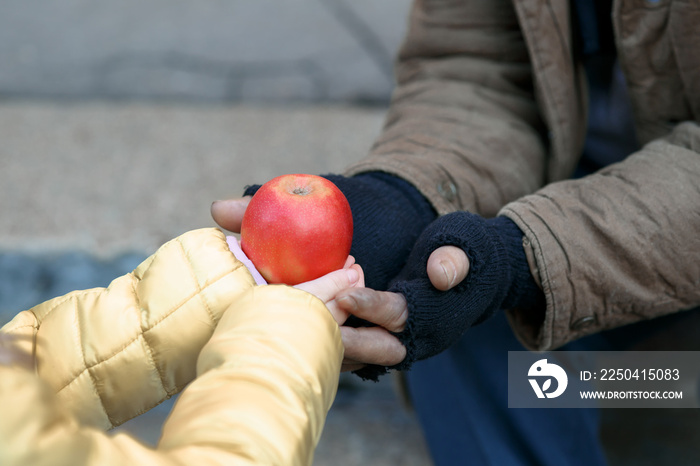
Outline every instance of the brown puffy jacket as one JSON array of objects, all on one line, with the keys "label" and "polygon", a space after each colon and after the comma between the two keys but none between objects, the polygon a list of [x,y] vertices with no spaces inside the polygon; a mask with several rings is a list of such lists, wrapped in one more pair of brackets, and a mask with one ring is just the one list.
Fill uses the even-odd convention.
[{"label": "brown puffy jacket", "polygon": [[546,294],[546,308],[530,314],[511,309],[508,313],[516,335],[529,349],[550,350],[584,335],[700,305],[700,62],[700,9],[697,2],[665,0],[615,0],[613,18],[620,66],[625,75],[635,119],[637,138],[644,147],[626,160],[580,180],[568,180],[580,157],[587,123],[587,90],[583,68],[573,55],[569,0],[416,0],[411,14],[409,31],[397,64],[397,87],[383,131],[368,157],[348,169],[348,175],[377,170],[393,173],[411,182],[427,197],[440,214],[466,209],[486,216],[505,215],[515,221],[525,233],[524,245],[532,273]]},{"label": "brown puffy jacket", "polygon": [[[22,312],[0,330],[0,351],[3,342],[28,355],[32,371],[19,364],[0,364],[0,464],[25,466],[266,464],[273,465],[310,465],[328,412],[336,392],[343,351],[339,328],[323,303],[309,293],[279,285],[257,286],[247,269],[230,252],[223,233],[213,228],[190,232],[166,244],[131,273],[114,280],[109,287],[73,292]],[[164,426],[157,448],[147,447],[125,433],[109,435],[104,432],[152,408],[183,390]]]}]

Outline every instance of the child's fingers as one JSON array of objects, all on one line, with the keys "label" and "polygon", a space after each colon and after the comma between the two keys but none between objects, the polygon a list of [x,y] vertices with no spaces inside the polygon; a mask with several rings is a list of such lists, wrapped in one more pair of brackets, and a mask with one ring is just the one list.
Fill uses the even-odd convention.
[{"label": "child's fingers", "polygon": [[338,324],[341,325],[347,320],[349,313],[339,307],[335,301],[335,296],[341,291],[348,288],[357,287],[364,287],[364,274],[361,266],[355,263],[354,257],[349,256],[343,269],[337,270],[312,281],[305,282],[294,287],[308,292],[316,296],[324,302]]},{"label": "child's fingers", "polygon": [[365,281],[364,272],[362,268],[359,264],[354,264],[350,267],[354,267],[357,269],[360,276],[359,280],[355,283],[356,284],[351,286],[355,287],[365,287]]},{"label": "child's fingers", "polygon": [[360,266],[353,264],[348,268],[335,271],[314,280],[294,286],[308,292],[316,296],[325,303],[330,301],[342,290],[356,285],[359,281],[363,279]]},{"label": "child's fingers", "polygon": [[343,268],[346,269],[356,265],[358,271],[360,274],[360,278],[358,281],[353,287],[364,287],[365,285],[364,271],[357,263],[353,255],[349,255]]},{"label": "child's fingers", "polygon": [[354,257],[351,255],[349,255],[343,267],[345,269],[349,268],[351,266],[356,262]]}]

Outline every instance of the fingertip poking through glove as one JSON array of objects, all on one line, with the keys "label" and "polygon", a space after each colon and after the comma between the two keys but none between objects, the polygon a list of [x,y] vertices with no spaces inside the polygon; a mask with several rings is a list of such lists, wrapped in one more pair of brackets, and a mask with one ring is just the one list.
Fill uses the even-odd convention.
[{"label": "fingertip poking through glove", "polygon": [[[509,219],[503,216],[489,219],[467,212],[456,212],[440,218],[427,227],[416,243],[402,272],[390,286],[389,291],[400,293],[407,299],[408,317],[405,328],[402,332],[394,334],[406,348],[407,354],[403,362],[389,368],[380,366],[367,366],[356,373],[364,379],[376,380],[389,369],[408,370],[414,362],[439,354],[454,344],[469,327],[479,324],[501,309],[533,307],[544,303],[544,295],[532,278],[522,244],[523,232]],[[457,246],[465,252],[470,262],[469,271],[466,278],[458,285],[447,291],[439,291],[430,282],[426,269],[429,256],[435,249],[448,245]]]}]

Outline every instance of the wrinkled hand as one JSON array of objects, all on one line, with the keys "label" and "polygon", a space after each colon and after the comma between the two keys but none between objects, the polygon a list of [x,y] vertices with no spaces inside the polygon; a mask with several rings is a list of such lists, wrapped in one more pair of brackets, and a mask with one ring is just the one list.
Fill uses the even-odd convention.
[{"label": "wrinkled hand", "polygon": [[[407,301],[408,315],[404,330],[395,335],[406,348],[406,357],[393,369],[408,370],[414,362],[432,357],[446,350],[456,343],[468,329],[485,321],[502,309],[519,309],[524,312],[540,305],[544,296],[532,277],[523,246],[523,233],[513,221],[505,217],[485,218],[473,213],[462,211],[441,216],[425,229],[414,246],[403,270],[390,286],[389,291],[402,294]],[[430,260],[433,255],[447,246],[458,248],[468,259],[467,275],[461,280],[454,280],[450,261]],[[370,368],[376,373],[382,373],[387,368]],[[439,277],[441,283],[435,283]]]},{"label": "wrinkled hand", "polygon": [[241,224],[243,216],[252,196],[244,196],[244,197],[218,201],[214,202],[211,206],[211,214],[214,221],[220,226],[225,229],[236,233],[240,233]]},{"label": "wrinkled hand", "polygon": [[[403,332],[408,316],[407,302],[402,294],[378,291],[367,288],[349,288],[339,293],[335,299],[335,303],[346,316],[351,314],[378,326],[361,328],[342,326],[341,332],[345,349],[345,358],[343,363],[342,371],[357,371],[368,365],[393,366],[402,362],[406,355],[406,349],[396,336],[391,333]],[[460,283],[467,275],[469,268],[469,262],[465,253],[459,248],[452,246],[445,246],[435,250],[430,256],[427,263],[427,274],[433,286],[438,289],[446,291]]]}]

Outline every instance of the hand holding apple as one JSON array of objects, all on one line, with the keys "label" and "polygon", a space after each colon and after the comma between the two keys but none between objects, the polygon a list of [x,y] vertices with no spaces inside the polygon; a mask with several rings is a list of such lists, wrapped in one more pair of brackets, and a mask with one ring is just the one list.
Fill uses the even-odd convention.
[{"label": "hand holding apple", "polygon": [[310,281],[343,267],[348,257],[352,241],[353,225],[351,209],[343,193],[331,182],[319,176],[302,174],[293,174],[276,177],[264,184],[252,198],[245,211],[241,225],[241,247],[264,278],[270,283],[281,283],[292,285]]},{"label": "hand holding apple", "polygon": [[322,300],[336,321],[339,326],[343,326],[350,314],[346,310],[340,307],[336,300],[338,295],[350,288],[364,288],[364,274],[362,269],[355,261],[354,257],[349,256],[343,268],[332,272],[314,280],[296,285],[294,287],[308,292]]}]

